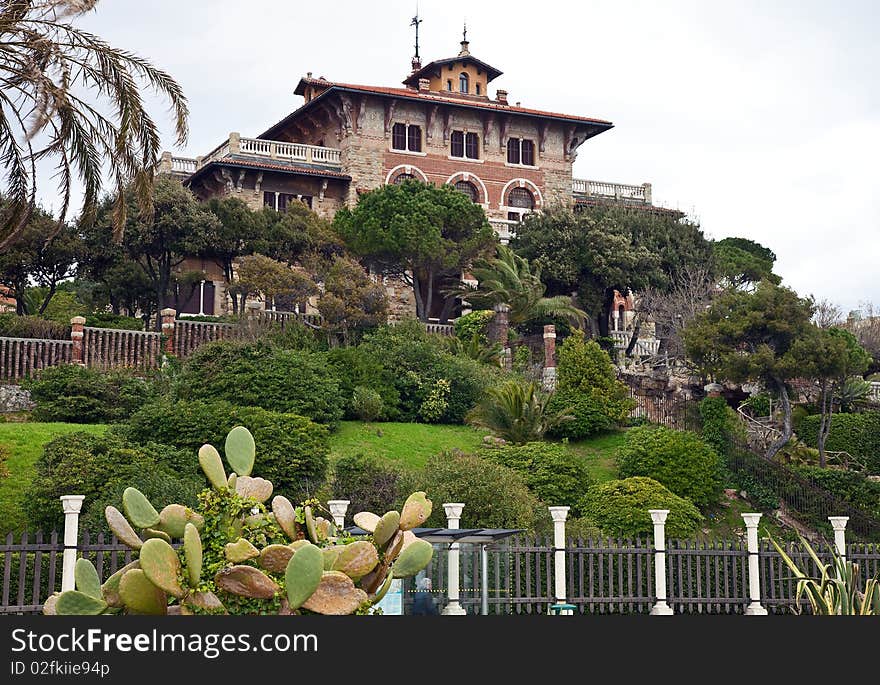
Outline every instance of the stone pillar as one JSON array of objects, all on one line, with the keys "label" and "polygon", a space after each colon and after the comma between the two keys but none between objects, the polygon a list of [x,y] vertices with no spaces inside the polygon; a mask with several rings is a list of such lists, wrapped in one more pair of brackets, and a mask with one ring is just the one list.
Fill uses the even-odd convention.
[{"label": "stone pillar", "polygon": [[645,203],[651,205],[652,203],[652,183],[643,183],[642,185],[644,189]]},{"label": "stone pillar", "polygon": [[161,155],[159,167],[159,174],[170,174],[172,171],[172,153],[168,151],[163,151]]},{"label": "stone pillar", "polygon": [[[448,603],[441,613],[445,615],[463,615],[467,613],[460,604],[460,555],[458,543],[454,543],[449,547],[448,558],[448,578],[447,589]],[[465,503],[444,503],[443,507],[447,518],[447,527],[451,529],[459,529],[461,514]]]},{"label": "stone pillar", "polygon": [[72,356],[71,362],[74,364],[85,365],[84,354],[84,330],[85,318],[81,316],[75,316],[70,320],[71,326]]},{"label": "stone pillar", "polygon": [[613,321],[612,328],[613,331],[618,331],[622,330],[620,323],[620,318],[618,309],[616,307],[612,309],[612,317]]},{"label": "stone pillar", "polygon": [[61,588],[62,592],[75,589],[74,571],[77,558],[78,532],[79,516],[84,499],[84,495],[66,495],[60,497],[65,516],[64,533],[64,547],[62,561],[62,581]]},{"label": "stone pillar", "polygon": [[344,523],[345,515],[350,504],[350,500],[329,500],[327,504],[329,508],[335,524],[338,529],[344,528]]},{"label": "stone pillar", "polygon": [[229,145],[229,154],[240,154],[240,132],[230,132],[228,141]]},{"label": "stone pillar", "polygon": [[166,308],[160,311],[161,317],[161,325],[162,333],[165,337],[165,354],[174,354],[174,345],[176,310],[170,308]]},{"label": "stone pillar", "polygon": [[544,389],[550,391],[555,389],[556,385],[556,361],[555,354],[556,338],[555,325],[544,325],[543,342],[544,340],[544,365],[542,379]]},{"label": "stone pillar", "polygon": [[716,383],[709,383],[703,387],[703,388],[707,395],[707,397],[713,397],[711,398],[721,397],[721,393],[723,390],[723,385]]},{"label": "stone pillar", "polygon": [[828,518],[834,530],[834,537],[835,547],[839,556],[846,562],[846,550],[845,531],[849,517],[843,516],[833,516]]},{"label": "stone pillar", "polygon": [[665,522],[670,510],[649,510],[652,519],[654,531],[654,549],[655,592],[657,601],[650,611],[651,615],[673,615],[673,610],[667,603],[665,539]]},{"label": "stone pillar", "polygon": [[[556,602],[561,604],[566,602],[566,547],[565,524],[570,508],[569,506],[552,506],[548,508],[552,518],[554,527],[554,590]],[[563,614],[570,614],[570,610],[564,610]]]},{"label": "stone pillar", "polygon": [[742,517],[746,526],[747,536],[748,566],[749,590],[750,603],[745,612],[746,615],[767,615],[767,610],[761,605],[760,584],[759,549],[757,531],[762,513],[743,513]]},{"label": "stone pillar", "polygon": [[508,338],[509,328],[509,315],[510,307],[506,304],[498,304],[494,306],[494,316],[487,328],[487,334],[490,342],[495,342],[500,343],[503,349],[502,361],[505,369],[510,369],[512,366],[512,356],[510,353]]}]

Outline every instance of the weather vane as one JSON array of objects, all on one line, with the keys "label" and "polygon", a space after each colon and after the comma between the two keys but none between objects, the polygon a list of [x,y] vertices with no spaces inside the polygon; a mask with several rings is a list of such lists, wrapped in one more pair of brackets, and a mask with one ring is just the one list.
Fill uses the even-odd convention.
[{"label": "weather vane", "polygon": [[467,29],[466,20],[464,21],[463,34],[463,42],[467,42]]},{"label": "weather vane", "polygon": [[418,4],[416,10],[416,15],[412,18],[410,26],[415,26],[415,57],[419,59],[419,39],[418,35],[419,29],[419,25],[423,20],[419,18],[418,13]]}]

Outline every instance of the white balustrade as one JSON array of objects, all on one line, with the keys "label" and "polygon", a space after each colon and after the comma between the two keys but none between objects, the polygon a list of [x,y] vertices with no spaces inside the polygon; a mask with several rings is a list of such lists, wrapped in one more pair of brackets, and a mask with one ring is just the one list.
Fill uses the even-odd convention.
[{"label": "white balustrade", "polygon": [[[338,149],[279,141],[248,138],[241,137],[239,141],[238,154],[307,163],[311,163],[337,167],[341,165],[341,155]],[[229,155],[233,151],[228,139],[201,160],[200,167]],[[190,173],[196,170],[196,161],[192,160],[192,170],[179,169]],[[172,167],[177,170],[174,166],[176,160],[172,160]]]},{"label": "white balustrade", "polygon": [[650,198],[647,191],[648,185],[632,185],[582,179],[572,179],[572,193],[603,198],[634,201],[641,203],[650,204]]},{"label": "white balustrade", "polygon": [[197,162],[194,158],[172,157],[171,162],[171,168],[172,172],[187,173],[194,173],[197,168]]}]

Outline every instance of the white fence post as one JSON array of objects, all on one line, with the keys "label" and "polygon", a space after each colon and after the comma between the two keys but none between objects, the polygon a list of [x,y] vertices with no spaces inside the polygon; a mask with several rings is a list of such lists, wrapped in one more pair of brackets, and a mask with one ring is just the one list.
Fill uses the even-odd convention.
[{"label": "white fence post", "polygon": [[745,615],[767,615],[767,610],[760,604],[760,582],[759,549],[757,531],[762,513],[742,513],[741,515],[745,523],[747,535],[749,593],[750,603],[745,611]]},{"label": "white fence post", "polygon": [[[442,611],[442,615],[465,615],[466,613],[460,603],[460,555],[458,543],[452,543],[449,549],[447,558],[448,562],[447,604]],[[452,529],[459,529],[461,515],[465,503],[444,503],[443,507],[447,518],[447,528]]]},{"label": "white fence post", "polygon": [[828,518],[833,528],[835,545],[838,555],[846,562],[846,548],[845,531],[849,518],[845,516],[832,516]]},{"label": "white fence post", "polygon": [[62,561],[62,580],[61,591],[74,590],[75,586],[74,570],[77,557],[78,533],[79,514],[84,500],[84,495],[67,495],[60,498],[65,516],[64,535],[64,547]]},{"label": "white fence post", "polygon": [[334,523],[338,529],[344,528],[345,515],[350,504],[350,500],[329,500],[327,503],[334,521]]},{"label": "white fence post", "polygon": [[[565,565],[566,547],[565,524],[570,508],[569,506],[550,506],[549,509],[554,525],[554,574],[555,596],[557,603],[566,603],[566,570]],[[559,613],[571,614],[570,609]]]},{"label": "white fence post", "polygon": [[665,537],[665,522],[670,510],[649,510],[652,519],[654,531],[654,548],[655,592],[657,600],[650,612],[651,615],[673,615],[673,610],[667,603],[666,570]]}]

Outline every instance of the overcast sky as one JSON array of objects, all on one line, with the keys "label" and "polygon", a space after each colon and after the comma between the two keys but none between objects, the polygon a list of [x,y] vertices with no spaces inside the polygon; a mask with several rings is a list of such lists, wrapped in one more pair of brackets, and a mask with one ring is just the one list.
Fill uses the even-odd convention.
[{"label": "overcast sky", "polygon": [[[800,294],[831,298],[849,311],[868,299],[880,304],[880,194],[877,167],[880,162],[879,2],[640,2],[617,0],[453,3],[437,0],[420,0],[422,62],[457,55],[463,20],[467,21],[471,53],[505,72],[491,86],[509,90],[509,100],[524,106],[612,120],[616,127],[582,145],[575,166],[576,177],[631,183],[652,182],[656,203],[681,209],[698,218],[708,237],[743,236],[762,242],[778,254],[777,270]],[[81,23],[110,42],[147,57],[180,81],[191,105],[191,141],[181,154],[193,156],[209,152],[231,131],[254,136],[302,104],[292,91],[305,72],[343,82],[395,86],[408,74],[413,48],[412,18],[416,2],[304,2],[289,0],[103,0]],[[162,117],[167,149],[173,139],[169,118]]]}]

